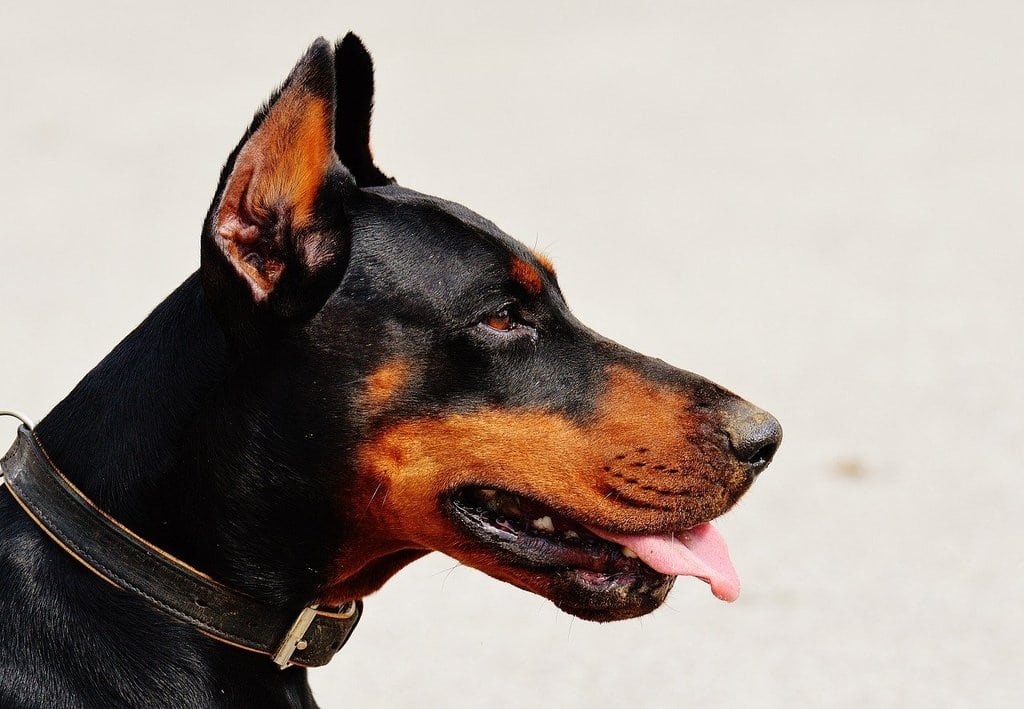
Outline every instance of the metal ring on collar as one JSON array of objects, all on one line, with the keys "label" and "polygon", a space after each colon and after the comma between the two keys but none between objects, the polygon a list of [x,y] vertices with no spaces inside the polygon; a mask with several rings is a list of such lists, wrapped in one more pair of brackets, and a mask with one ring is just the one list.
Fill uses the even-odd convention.
[{"label": "metal ring on collar", "polygon": [[11,417],[17,419],[29,429],[30,431],[35,428],[35,424],[31,419],[17,411],[9,410],[0,410],[0,417],[5,416]]},{"label": "metal ring on collar", "polygon": [[[11,410],[0,410],[0,418],[5,416],[17,419],[30,431],[36,426],[33,421],[23,414],[19,412]],[[0,467],[0,487],[4,486],[5,482],[5,478],[3,472],[2,467]]]}]

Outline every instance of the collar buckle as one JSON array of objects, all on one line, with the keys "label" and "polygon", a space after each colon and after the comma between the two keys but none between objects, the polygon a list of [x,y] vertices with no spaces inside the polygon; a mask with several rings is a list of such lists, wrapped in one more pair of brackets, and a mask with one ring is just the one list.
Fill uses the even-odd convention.
[{"label": "collar buckle", "polygon": [[[291,660],[295,652],[305,650],[308,646],[308,641],[304,636],[320,612],[318,604],[314,604],[305,608],[301,611],[272,656],[273,662],[282,670],[292,665]],[[351,618],[357,611],[356,602],[350,601],[341,606],[338,610],[332,611],[330,615],[340,618]]]},{"label": "collar buckle", "polygon": [[315,604],[302,610],[285,636],[272,657],[273,662],[281,669],[285,669],[291,665],[291,659],[296,650],[303,650],[309,644],[303,637],[317,615],[317,605]]}]

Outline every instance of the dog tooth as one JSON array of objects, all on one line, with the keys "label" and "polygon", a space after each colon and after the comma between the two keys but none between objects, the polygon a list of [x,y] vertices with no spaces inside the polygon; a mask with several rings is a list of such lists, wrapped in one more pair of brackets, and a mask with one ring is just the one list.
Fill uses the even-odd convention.
[{"label": "dog tooth", "polygon": [[554,527],[553,522],[550,516],[543,516],[532,521],[532,526],[536,529],[547,532],[554,532]]},{"label": "dog tooth", "polygon": [[497,490],[492,489],[483,488],[479,490],[479,495],[486,500],[489,500],[495,498],[497,494]]},{"label": "dog tooth", "polygon": [[638,555],[632,550],[627,547],[623,546],[621,549],[622,555],[628,558],[638,558]]},{"label": "dog tooth", "polygon": [[564,534],[565,539],[578,539],[580,535],[574,531],[568,529]]}]

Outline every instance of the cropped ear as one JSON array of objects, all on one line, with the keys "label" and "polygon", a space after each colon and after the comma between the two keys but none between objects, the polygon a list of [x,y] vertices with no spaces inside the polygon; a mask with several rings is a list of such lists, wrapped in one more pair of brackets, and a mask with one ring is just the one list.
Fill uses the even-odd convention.
[{"label": "cropped ear", "polygon": [[[352,180],[338,164],[333,148],[335,104],[334,60],[331,44],[321,38],[308,49],[279,91],[256,117],[226,167],[208,219],[204,253],[205,280],[225,279],[243,283],[250,305],[269,306],[274,312],[293,312],[307,307],[308,290],[328,272],[336,269],[347,248],[347,236],[339,231],[343,221],[321,208],[328,185]],[[215,283],[216,291],[238,297],[239,288]],[[208,266],[210,258],[220,262]]]},{"label": "cropped ear", "polygon": [[370,145],[370,130],[374,90],[373,65],[371,57],[359,38],[350,31],[335,47],[335,67],[337,94],[335,149],[343,165],[350,171],[359,187],[387,185],[395,181],[382,173],[374,163]]}]

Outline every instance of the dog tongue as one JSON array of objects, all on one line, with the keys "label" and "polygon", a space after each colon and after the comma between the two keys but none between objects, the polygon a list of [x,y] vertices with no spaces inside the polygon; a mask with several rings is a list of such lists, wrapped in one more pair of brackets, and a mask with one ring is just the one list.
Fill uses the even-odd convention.
[{"label": "dog tongue", "polygon": [[676,535],[621,535],[590,527],[590,531],[600,537],[619,544],[633,551],[644,563],[657,572],[668,575],[697,577],[710,584],[713,594],[719,599],[731,602],[739,598],[740,582],[729,556],[728,549],[720,533],[709,523],[704,523]]}]

